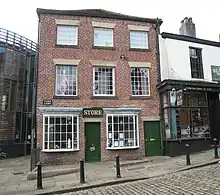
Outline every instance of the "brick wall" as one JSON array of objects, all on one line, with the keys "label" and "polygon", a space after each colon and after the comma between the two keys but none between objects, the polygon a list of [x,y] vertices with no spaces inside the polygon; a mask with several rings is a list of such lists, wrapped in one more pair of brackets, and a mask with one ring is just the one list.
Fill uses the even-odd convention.
[{"label": "brick wall", "polygon": [[[39,59],[38,82],[37,103],[37,107],[42,107],[43,99],[52,99],[53,101],[53,106],[62,107],[133,107],[142,108],[139,119],[140,141],[140,149],[134,150],[106,151],[106,139],[105,118],[104,116],[101,125],[101,152],[102,160],[109,160],[115,157],[116,152],[120,154],[123,159],[134,159],[143,157],[145,149],[144,142],[143,122],[141,119],[142,116],[159,116],[159,99],[156,87],[157,81],[156,48],[156,36],[153,24],[123,20],[105,19],[99,18],[66,16],[46,15],[40,15],[40,44]],[[67,59],[76,59],[80,60],[78,67],[78,92],[79,100],[72,99],[53,99],[54,95],[55,83],[55,65],[52,59],[58,59],[56,58]],[[91,99],[93,93],[92,88],[93,79],[92,74],[93,67],[89,60],[99,60],[114,61],[116,62],[115,73],[115,84],[116,82],[115,94],[118,99],[101,100],[99,99]],[[151,96],[147,99],[129,99],[131,94],[130,79],[130,69],[128,61],[151,62],[150,75],[150,92]],[[78,29],[78,48],[55,47],[56,39],[56,26],[55,19],[76,19],[81,21]],[[116,24],[114,31],[114,50],[100,49],[93,49],[93,30],[92,21],[101,22],[112,22]],[[129,30],[127,25],[131,24],[134,25],[148,26],[150,27],[149,34],[149,50],[144,52],[142,51],[129,51]],[[45,163],[70,163],[84,156],[84,149],[85,145],[84,140],[84,125],[83,118],[80,117],[80,151],[76,152],[58,153],[41,153]],[[42,147],[42,132],[43,134],[42,116],[37,108],[37,134],[38,146]],[[119,56],[123,54],[126,56],[126,60],[121,60]]]}]

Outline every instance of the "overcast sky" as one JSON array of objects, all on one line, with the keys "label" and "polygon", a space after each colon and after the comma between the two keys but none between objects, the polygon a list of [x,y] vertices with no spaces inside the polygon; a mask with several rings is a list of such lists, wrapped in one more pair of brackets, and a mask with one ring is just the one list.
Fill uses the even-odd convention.
[{"label": "overcast sky", "polygon": [[184,1],[176,0],[1,0],[0,21],[0,28],[5,28],[22,35],[34,41],[37,41],[37,30],[38,18],[36,12],[36,8],[59,9],[67,9],[71,10],[78,9],[104,9],[125,14],[143,17],[154,18],[158,17],[163,19],[163,23],[161,27],[161,32],[179,33],[180,22],[185,17],[192,17],[194,22],[196,25],[196,29],[197,37],[200,38],[207,39],[215,41],[219,41],[220,25],[220,0],[182,0]]}]

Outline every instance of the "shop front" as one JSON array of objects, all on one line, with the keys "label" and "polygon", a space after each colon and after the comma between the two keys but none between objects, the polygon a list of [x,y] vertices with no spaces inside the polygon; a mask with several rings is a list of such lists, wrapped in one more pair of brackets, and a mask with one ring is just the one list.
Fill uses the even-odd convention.
[{"label": "shop front", "polygon": [[[40,113],[38,116],[38,123],[44,125],[38,129],[43,135],[40,140],[41,133],[39,136],[39,147],[41,144],[42,153],[41,157],[44,164],[70,164],[81,159],[85,159],[86,162],[95,162],[111,160],[115,158],[116,154],[120,155],[121,159],[128,160],[139,159],[144,156],[144,139],[143,122],[140,116],[141,108],[121,108],[91,107],[87,108],[71,107],[39,107]],[[159,132],[159,128],[155,127],[150,127]],[[152,155],[152,151],[148,151],[148,155]]]},{"label": "shop front", "polygon": [[165,154],[172,156],[180,155],[185,153],[185,145],[188,144],[190,145],[190,152],[196,152],[204,150],[209,149],[212,143],[213,138],[220,138],[220,121],[217,116],[220,116],[220,112],[219,97],[220,87],[217,83],[199,82],[195,81],[193,82],[185,81],[165,80],[158,86],[161,97],[161,113],[164,142]]}]

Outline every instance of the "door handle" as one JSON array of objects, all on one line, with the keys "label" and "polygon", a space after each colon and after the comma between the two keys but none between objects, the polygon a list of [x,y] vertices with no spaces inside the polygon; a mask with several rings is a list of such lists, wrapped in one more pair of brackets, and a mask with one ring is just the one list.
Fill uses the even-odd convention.
[{"label": "door handle", "polygon": [[150,141],[156,141],[156,139],[152,138],[151,137]]}]

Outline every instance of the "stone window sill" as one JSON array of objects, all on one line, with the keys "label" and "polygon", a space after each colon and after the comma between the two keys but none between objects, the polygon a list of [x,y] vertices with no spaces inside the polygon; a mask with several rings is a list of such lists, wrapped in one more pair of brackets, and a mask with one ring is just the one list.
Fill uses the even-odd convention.
[{"label": "stone window sill", "polygon": [[142,52],[151,52],[151,50],[149,49],[145,49],[133,48],[129,48],[129,51],[133,51]]},{"label": "stone window sill", "polygon": [[68,99],[79,100],[80,99],[79,96],[54,96],[53,99]]},{"label": "stone window sill", "polygon": [[116,96],[92,96],[91,99],[100,99],[111,100],[115,100],[120,99]]},{"label": "stone window sill", "polygon": [[55,44],[55,47],[62,48],[70,48],[79,49],[79,46],[77,45],[63,45]]},{"label": "stone window sill", "polygon": [[94,46],[91,48],[96,49],[110,50],[117,50],[113,47],[109,47],[101,46]]},{"label": "stone window sill", "polygon": [[143,100],[152,99],[152,97],[150,96],[131,96],[130,95],[129,100]]}]

